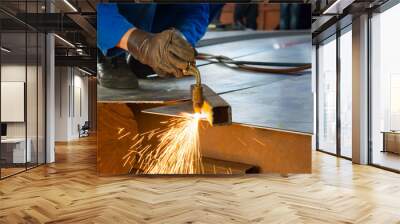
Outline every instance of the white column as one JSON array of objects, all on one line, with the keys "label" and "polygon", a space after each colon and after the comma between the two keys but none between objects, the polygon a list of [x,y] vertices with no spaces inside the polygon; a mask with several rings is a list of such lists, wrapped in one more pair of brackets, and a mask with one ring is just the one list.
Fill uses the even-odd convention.
[{"label": "white column", "polygon": [[353,74],[352,85],[352,93],[353,97],[352,102],[352,159],[354,163],[363,164],[368,164],[368,15],[362,15],[354,19],[353,18],[352,31],[353,31],[352,38],[352,70]]},{"label": "white column", "polygon": [[46,153],[46,163],[51,163],[55,161],[55,147],[54,143],[55,125],[55,51],[54,34],[47,34],[46,39],[46,47],[47,51],[46,54],[46,61],[47,65],[46,70],[46,106],[46,116],[47,114],[46,121],[46,146],[47,144]]},{"label": "white column", "polygon": [[317,89],[316,82],[317,77],[316,76],[317,72],[316,68],[317,62],[317,49],[315,45],[312,45],[312,76],[311,83],[313,99],[313,127],[312,146],[312,150],[316,150],[316,126],[317,128],[316,118],[317,114],[316,116],[317,111],[316,106],[317,108],[316,101],[316,93]]}]

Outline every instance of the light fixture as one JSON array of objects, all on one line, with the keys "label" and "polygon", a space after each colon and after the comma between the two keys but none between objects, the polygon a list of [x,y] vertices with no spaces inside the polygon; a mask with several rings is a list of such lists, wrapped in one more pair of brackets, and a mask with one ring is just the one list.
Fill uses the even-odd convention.
[{"label": "light fixture", "polygon": [[80,71],[90,76],[94,75],[93,74],[79,67],[77,67],[79,71]]},{"label": "light fixture", "polygon": [[4,47],[1,47],[1,49],[0,47],[1,51],[3,51],[7,53],[10,53],[12,51]]},{"label": "light fixture", "polygon": [[337,0],[327,8],[322,14],[326,15],[329,14],[342,14],[344,9],[346,8],[356,0]]},{"label": "light fixture", "polygon": [[56,34],[53,35],[63,42],[73,48],[76,48],[76,46],[62,37]]},{"label": "light fixture", "polygon": [[67,0],[63,0],[65,4],[69,6],[74,12],[78,12],[78,10]]}]

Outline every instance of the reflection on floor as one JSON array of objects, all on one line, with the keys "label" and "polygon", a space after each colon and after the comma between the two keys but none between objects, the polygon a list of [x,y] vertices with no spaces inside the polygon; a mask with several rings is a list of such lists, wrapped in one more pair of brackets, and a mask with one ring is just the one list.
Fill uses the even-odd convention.
[{"label": "reflection on floor", "polygon": [[1,178],[3,178],[14,174],[25,170],[25,166],[24,168],[1,168]]},{"label": "reflection on floor", "polygon": [[376,150],[378,151],[374,151],[373,158],[373,164],[376,164],[381,166],[386,167],[400,171],[400,155],[398,154],[393,153],[389,152],[383,152]]},{"label": "reflection on floor", "polygon": [[26,167],[25,168],[25,164],[18,164],[17,166],[12,164],[5,167],[0,168],[1,170],[0,169],[1,174],[1,178],[4,178],[8,176],[13,175],[26,170],[37,166],[37,164],[35,163],[27,163]]},{"label": "reflection on floor", "polygon": [[157,176],[159,177],[130,176],[98,177],[96,171],[96,138],[83,138],[82,140],[56,146],[56,163],[42,166],[0,181],[0,223],[114,223],[400,223],[400,200],[394,200],[400,197],[400,175],[370,166],[356,165],[347,160],[313,151],[313,173],[283,177],[278,174],[205,177],[197,176],[193,177]]}]

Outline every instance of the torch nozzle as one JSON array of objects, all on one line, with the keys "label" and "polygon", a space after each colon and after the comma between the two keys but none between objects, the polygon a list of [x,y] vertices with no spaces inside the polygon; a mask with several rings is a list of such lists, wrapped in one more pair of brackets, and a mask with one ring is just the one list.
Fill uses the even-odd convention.
[{"label": "torch nozzle", "polygon": [[203,90],[201,85],[196,85],[198,84],[194,85],[193,84],[192,91],[192,97],[193,109],[195,113],[201,113],[201,109],[203,105]]},{"label": "torch nozzle", "polygon": [[203,91],[201,83],[201,78],[200,73],[196,66],[195,65],[191,65],[189,69],[189,72],[195,76],[196,83],[193,85],[192,90],[192,97],[193,109],[195,113],[201,113],[201,109],[203,105]]}]

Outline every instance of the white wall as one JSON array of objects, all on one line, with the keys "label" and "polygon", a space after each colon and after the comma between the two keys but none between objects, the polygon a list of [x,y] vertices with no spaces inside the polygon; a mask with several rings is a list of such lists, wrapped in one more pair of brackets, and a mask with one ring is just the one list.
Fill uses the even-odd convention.
[{"label": "white wall", "polygon": [[71,67],[56,67],[55,100],[55,141],[67,141],[79,138],[78,125],[83,125],[88,119],[88,79],[83,73],[76,69]]},{"label": "white wall", "polygon": [[56,67],[55,70],[55,114],[54,112],[55,118],[55,141],[68,141],[69,124],[68,126],[69,106],[69,94],[68,96],[70,80],[69,73],[69,68],[65,67]]},{"label": "white wall", "polygon": [[[13,65],[2,65],[1,68],[1,81],[18,81],[25,82],[25,65],[20,65],[17,64]],[[25,123],[23,122],[15,122],[10,123],[7,123],[7,137],[25,137]],[[0,109],[4,110],[7,108],[2,108]]]},{"label": "white wall", "polygon": [[[26,107],[22,106],[22,113],[26,112],[27,120],[22,122],[7,122],[7,138],[25,138],[25,134],[29,140],[32,153],[32,161],[35,162],[37,157],[40,163],[44,163],[44,149],[45,145],[44,138],[45,133],[44,128],[45,121],[44,120],[44,86],[43,79],[44,75],[41,66],[37,67],[29,64],[26,68],[25,64],[2,64],[1,69],[1,82],[24,82],[26,85]],[[1,110],[8,110],[11,108],[1,108]],[[38,149],[39,156],[36,155]],[[1,97],[7,97],[6,95]]]},{"label": "white wall", "polygon": [[[26,74],[26,69],[25,65],[13,64],[5,64],[1,66],[1,81],[11,81],[26,82],[25,78]],[[25,137],[25,122],[12,122],[7,124],[7,137]],[[27,106],[32,108],[27,112],[31,112],[33,106],[36,112],[36,104],[37,106],[36,97],[36,88],[27,88]],[[36,67],[32,66],[28,66],[27,68],[29,83],[29,87],[36,86],[36,80],[32,81],[31,74],[36,76]],[[37,117],[36,113],[27,113],[28,122],[36,122]],[[28,129],[34,125],[28,124]],[[1,108],[2,110],[6,110],[8,108]],[[29,135],[29,129],[28,132]]]}]

